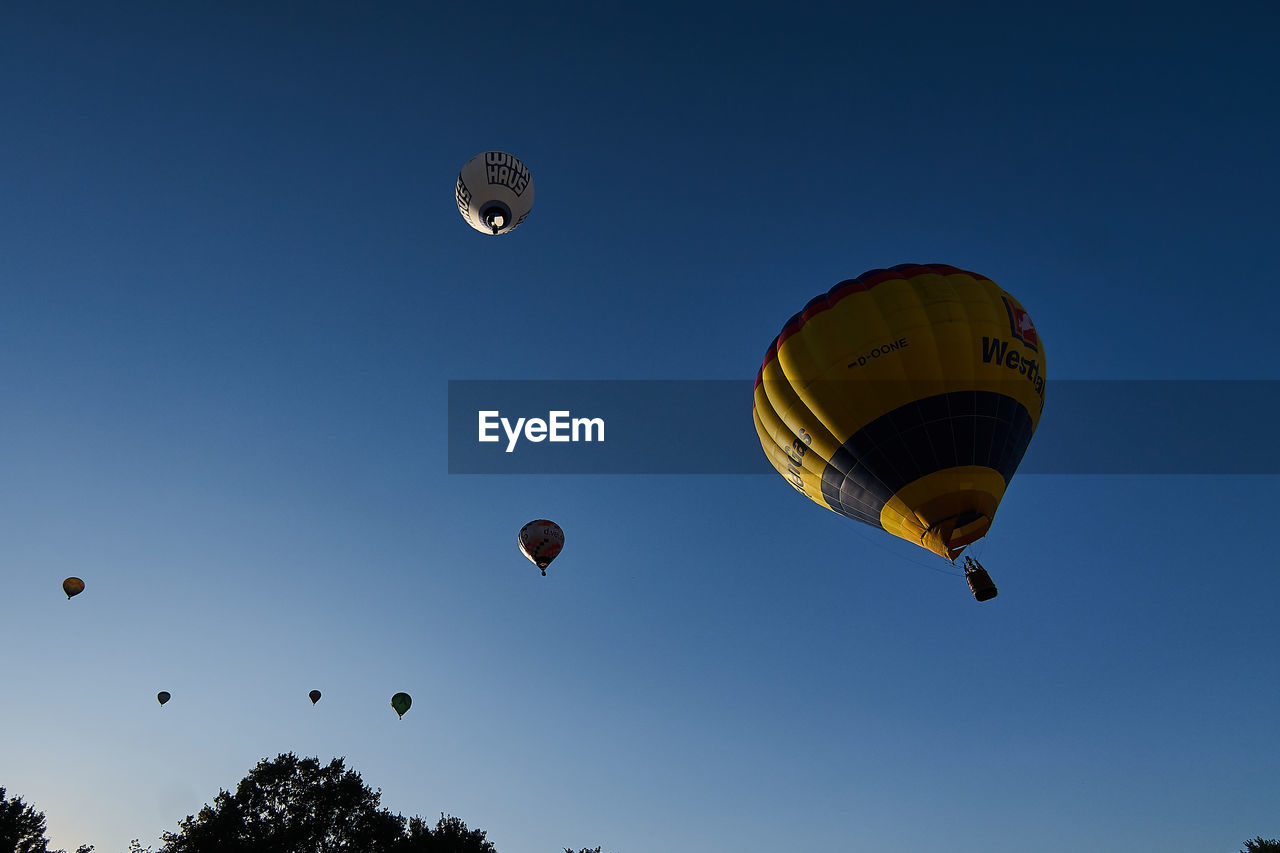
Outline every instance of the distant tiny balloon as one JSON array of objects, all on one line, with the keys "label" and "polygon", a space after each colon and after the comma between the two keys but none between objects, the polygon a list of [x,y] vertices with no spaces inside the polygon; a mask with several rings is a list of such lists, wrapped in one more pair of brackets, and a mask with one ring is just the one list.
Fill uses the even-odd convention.
[{"label": "distant tiny balloon", "polygon": [[162,691],[157,694],[157,699],[160,705],[162,706],[170,700],[171,696],[169,692],[165,691]]},{"label": "distant tiny balloon", "polygon": [[412,702],[411,698],[408,693],[398,692],[391,698],[391,705],[401,719],[409,709]]},{"label": "distant tiny balloon", "polygon": [[63,582],[62,587],[68,599],[83,592],[85,587],[84,581],[77,577],[68,577]]},{"label": "distant tiny balloon", "polygon": [[308,695],[313,705],[317,703],[321,697],[321,692],[317,690],[311,690]]},{"label": "distant tiny balloon", "polygon": [[533,182],[528,168],[519,159],[508,153],[499,151],[487,151],[472,157],[461,169],[456,184],[456,201],[460,214],[473,229],[492,236],[507,234],[519,226],[533,206],[534,194]]},{"label": "distant tiny balloon", "polygon": [[563,530],[554,522],[543,518],[526,523],[518,535],[518,545],[521,551],[527,558],[541,569],[545,577],[548,565],[561,553],[565,540]]}]

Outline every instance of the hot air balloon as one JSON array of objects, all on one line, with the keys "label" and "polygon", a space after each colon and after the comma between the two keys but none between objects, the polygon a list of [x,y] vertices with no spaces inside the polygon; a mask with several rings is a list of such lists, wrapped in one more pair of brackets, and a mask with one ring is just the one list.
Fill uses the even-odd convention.
[{"label": "hot air balloon", "polygon": [[321,692],[317,690],[311,690],[308,695],[313,705],[317,703],[321,697]]},{"label": "hot air balloon", "polygon": [[169,692],[166,691],[162,691],[157,694],[157,699],[160,705],[164,705],[170,700],[171,696]]},{"label": "hot air balloon", "polygon": [[[904,264],[844,281],[812,300],[787,322],[769,348],[756,379],[753,409],[757,434],[770,463],[798,491],[819,504],[952,560],[989,530],[999,504],[1039,422],[1045,397],[1046,369],[1044,345],[1022,303],[984,276],[950,266]],[[974,560],[965,566],[971,589],[979,600],[995,597],[995,585]]]},{"label": "hot air balloon", "polygon": [[565,541],[562,529],[554,522],[544,519],[539,519],[530,522],[523,526],[518,535],[518,545],[522,553],[542,570],[542,575],[546,576],[546,568],[562,550]]},{"label": "hot air balloon", "polygon": [[85,587],[84,581],[77,577],[68,577],[63,582],[62,587],[69,600],[70,598],[83,592]]},{"label": "hot air balloon", "polygon": [[467,224],[476,230],[489,235],[507,234],[519,226],[533,206],[534,196],[533,182],[528,168],[519,159],[508,153],[499,151],[486,151],[468,160],[459,173],[456,184],[456,198],[458,209]]},{"label": "hot air balloon", "polygon": [[391,700],[391,705],[400,718],[409,710],[412,700],[408,693],[401,692],[394,694]]}]

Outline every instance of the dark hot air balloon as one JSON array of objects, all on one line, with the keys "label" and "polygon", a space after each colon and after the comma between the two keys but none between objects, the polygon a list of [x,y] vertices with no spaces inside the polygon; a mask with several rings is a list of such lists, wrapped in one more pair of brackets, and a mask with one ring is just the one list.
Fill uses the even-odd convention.
[{"label": "dark hot air balloon", "polygon": [[542,570],[542,575],[546,576],[546,569],[561,551],[565,542],[563,530],[554,522],[544,519],[538,519],[530,522],[523,526],[518,535],[518,546],[525,556]]}]

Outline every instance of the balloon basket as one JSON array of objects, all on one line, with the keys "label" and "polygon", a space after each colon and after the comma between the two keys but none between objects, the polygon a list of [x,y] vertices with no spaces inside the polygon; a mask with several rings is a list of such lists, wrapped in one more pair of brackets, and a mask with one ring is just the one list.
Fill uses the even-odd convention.
[{"label": "balloon basket", "polygon": [[997,588],[986,570],[980,567],[966,570],[966,579],[971,591],[978,602],[984,602],[996,597],[998,593]]}]

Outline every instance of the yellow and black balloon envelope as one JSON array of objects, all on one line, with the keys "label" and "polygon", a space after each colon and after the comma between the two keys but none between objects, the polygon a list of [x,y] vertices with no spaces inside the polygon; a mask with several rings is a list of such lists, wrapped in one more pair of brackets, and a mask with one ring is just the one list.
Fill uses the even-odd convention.
[{"label": "yellow and black balloon envelope", "polygon": [[85,588],[84,581],[77,577],[68,577],[63,582],[62,588],[68,599],[83,592]]},{"label": "yellow and black balloon envelope", "polygon": [[769,461],[792,486],[818,504],[952,559],[985,534],[1039,422],[1044,402],[1046,375],[1044,345],[1022,303],[985,276],[946,265],[902,264],[843,281],[793,315],[770,346],[756,379],[753,408],[756,431]]}]

